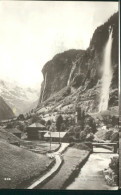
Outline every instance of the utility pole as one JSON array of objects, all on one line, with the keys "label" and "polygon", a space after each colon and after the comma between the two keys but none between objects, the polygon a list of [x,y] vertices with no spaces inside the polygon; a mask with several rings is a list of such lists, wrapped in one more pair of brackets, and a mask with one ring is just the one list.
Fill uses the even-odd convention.
[{"label": "utility pole", "polygon": [[51,151],[51,140],[52,142],[51,137],[51,128],[49,128],[50,140],[50,153]]}]

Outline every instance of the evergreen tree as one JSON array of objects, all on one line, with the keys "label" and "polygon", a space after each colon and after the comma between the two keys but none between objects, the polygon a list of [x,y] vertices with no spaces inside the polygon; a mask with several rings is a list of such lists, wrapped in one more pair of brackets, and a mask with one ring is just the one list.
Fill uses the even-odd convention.
[{"label": "evergreen tree", "polygon": [[57,130],[59,133],[59,144],[60,142],[60,136],[61,126],[63,122],[63,117],[60,115],[59,115],[56,121],[56,126]]}]

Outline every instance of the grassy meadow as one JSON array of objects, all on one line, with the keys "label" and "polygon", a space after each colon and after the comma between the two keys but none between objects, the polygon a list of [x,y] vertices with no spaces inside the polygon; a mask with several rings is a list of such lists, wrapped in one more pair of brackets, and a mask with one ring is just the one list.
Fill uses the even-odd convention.
[{"label": "grassy meadow", "polygon": [[[38,154],[33,153],[35,152],[28,151],[22,148],[15,146],[3,141],[0,141],[0,168],[1,166],[0,173],[0,188],[13,189],[20,185],[20,184],[25,182],[30,179],[33,178],[33,179],[38,176],[40,177],[47,169],[50,164],[51,164],[53,160],[48,158],[46,155]],[[6,178],[10,178],[10,180],[6,180]]]}]

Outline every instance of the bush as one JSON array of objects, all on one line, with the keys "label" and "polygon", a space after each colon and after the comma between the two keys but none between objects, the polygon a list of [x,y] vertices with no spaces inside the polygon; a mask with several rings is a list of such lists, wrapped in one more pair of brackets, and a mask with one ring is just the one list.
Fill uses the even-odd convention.
[{"label": "bush", "polygon": [[116,132],[114,132],[111,136],[111,142],[118,142],[119,140],[119,134],[117,130]]},{"label": "bush", "polygon": [[20,114],[17,118],[17,120],[24,120],[25,118],[23,114]]},{"label": "bush", "polygon": [[92,133],[96,133],[97,129],[96,130],[96,125],[95,121],[91,116],[87,115],[84,122],[87,127],[87,124],[90,128],[90,130]]},{"label": "bush", "polygon": [[105,140],[111,140],[111,137],[113,133],[113,130],[108,130],[105,134]]},{"label": "bush", "polygon": [[119,122],[119,118],[114,116],[112,118],[112,125],[114,126],[118,125]]},{"label": "bush", "polygon": [[50,126],[52,124],[51,120],[48,120],[46,123],[47,126]]},{"label": "bush", "polygon": [[66,126],[65,123],[62,123],[61,126],[61,130],[62,132],[66,130]]},{"label": "bush", "polygon": [[117,156],[118,157],[114,156],[116,157],[111,158],[111,164],[110,162],[109,167],[113,170],[116,175],[118,175],[118,173],[119,169],[118,171],[119,163],[119,157]]},{"label": "bush", "polygon": [[75,126],[74,128],[74,132],[77,133],[79,133],[81,131],[81,127],[79,126]]},{"label": "bush", "polygon": [[81,150],[86,150],[90,151],[92,149],[90,148],[85,144],[83,143],[76,143],[76,145],[75,143],[73,147]]},{"label": "bush", "polygon": [[78,74],[74,77],[72,85],[74,87],[79,87],[81,84],[84,78],[84,74],[80,74],[82,73]]},{"label": "bush", "polygon": [[87,124],[84,129],[84,130],[86,133],[87,134],[91,132],[92,131],[92,127],[91,129],[90,125]]},{"label": "bush", "polygon": [[85,131],[81,131],[83,132],[80,132],[80,141],[85,141],[87,134]]},{"label": "bush", "polygon": [[93,141],[94,137],[93,133],[89,133],[88,135],[87,133],[86,140],[87,141]]},{"label": "bush", "polygon": [[14,123],[10,122],[9,124],[8,122],[6,128],[13,128],[14,127]]},{"label": "bush", "polygon": [[67,89],[63,94],[63,98],[64,97],[68,96],[71,92],[71,88],[70,87],[68,88]]},{"label": "bush", "polygon": [[74,137],[73,136],[69,136],[69,139],[68,139],[70,143],[73,143],[74,141]]},{"label": "bush", "polygon": [[24,132],[26,129],[26,125],[21,123],[20,122],[17,126],[18,129]]},{"label": "bush", "polygon": [[41,118],[36,114],[32,116],[31,122],[33,123],[40,122],[40,120]]},{"label": "bush", "polygon": [[43,125],[47,124],[45,123],[47,122],[43,119],[40,119],[40,123]]}]

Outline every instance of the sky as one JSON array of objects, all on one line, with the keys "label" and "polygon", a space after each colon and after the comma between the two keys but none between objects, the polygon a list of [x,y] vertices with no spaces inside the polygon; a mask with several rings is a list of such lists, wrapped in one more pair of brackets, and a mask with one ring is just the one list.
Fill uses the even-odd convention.
[{"label": "sky", "polygon": [[111,15],[118,11],[118,2],[90,2],[72,1],[68,2],[60,1],[51,2],[43,1],[0,1],[0,79],[12,81],[19,84],[24,87],[31,87],[35,88],[40,87],[43,77],[41,72],[42,68],[46,62],[52,59],[56,54],[64,51],[70,49],[86,49],[89,45],[91,39],[95,29],[100,25],[104,23]]}]

